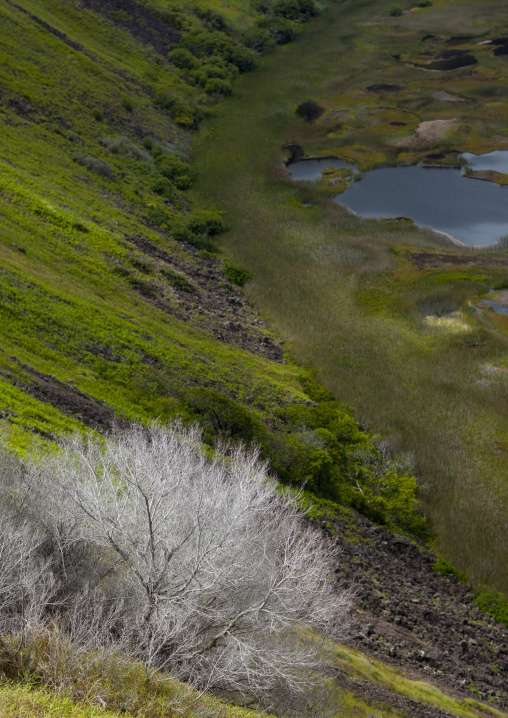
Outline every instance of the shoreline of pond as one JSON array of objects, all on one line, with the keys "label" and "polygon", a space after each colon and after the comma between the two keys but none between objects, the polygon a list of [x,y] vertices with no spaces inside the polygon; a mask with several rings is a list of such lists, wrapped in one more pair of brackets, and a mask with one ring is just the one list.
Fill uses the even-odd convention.
[{"label": "shoreline of pond", "polygon": [[[349,169],[353,175],[345,179],[345,189],[333,197],[334,201],[356,216],[365,219],[394,220],[402,216],[411,219],[418,227],[428,229],[444,237],[457,246],[475,249],[489,247],[495,248],[508,234],[508,213],[505,209],[504,197],[497,195],[494,186],[502,187],[504,183],[495,179],[502,179],[507,173],[496,171],[496,166],[508,171],[508,151],[494,151],[480,155],[464,152],[458,154],[469,163],[452,167],[422,164],[406,165],[386,165],[363,173],[353,164],[336,156],[303,157],[285,162],[285,166],[292,181],[303,181],[317,182],[333,176],[333,170]],[[464,179],[475,179],[484,181],[485,188],[479,189],[462,184]],[[400,177],[403,172],[411,177],[401,185]],[[434,173],[432,182],[422,171]],[[446,174],[436,173],[436,170],[449,170]],[[426,193],[428,197],[427,204],[423,198]],[[442,201],[450,195],[451,201]],[[478,242],[486,237],[488,241]]]}]

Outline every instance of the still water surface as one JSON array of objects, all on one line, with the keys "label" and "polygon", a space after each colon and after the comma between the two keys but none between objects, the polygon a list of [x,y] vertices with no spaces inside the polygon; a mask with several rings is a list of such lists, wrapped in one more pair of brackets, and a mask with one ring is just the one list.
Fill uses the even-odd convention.
[{"label": "still water surface", "polygon": [[321,177],[321,174],[324,170],[332,168],[350,168],[355,171],[358,169],[352,164],[337,158],[319,158],[317,159],[306,159],[290,162],[287,166],[291,174],[291,179],[296,180],[318,181]]},{"label": "still water surface", "polygon": [[[353,183],[341,194],[336,196],[335,201],[344,205],[360,215],[373,218],[402,216],[412,218],[419,226],[427,226],[450,235],[467,245],[486,245],[493,244],[508,233],[508,187],[501,187],[496,184],[464,177],[463,170],[444,168],[425,168],[418,166],[384,168],[367,172],[361,180]],[[324,169],[348,167],[357,172],[355,165],[335,158],[307,159],[287,164],[293,180],[318,181]],[[461,154],[473,170],[495,170],[508,174],[508,151],[495,151],[483,155]]]},{"label": "still water surface", "polygon": [[493,183],[466,178],[459,169],[424,168],[417,166],[378,169],[367,173],[360,181],[354,183],[334,199],[361,215],[371,217],[393,217],[400,216],[411,217],[419,226],[428,226],[448,234],[468,245],[487,245],[495,243],[500,237],[508,234],[508,190]]}]

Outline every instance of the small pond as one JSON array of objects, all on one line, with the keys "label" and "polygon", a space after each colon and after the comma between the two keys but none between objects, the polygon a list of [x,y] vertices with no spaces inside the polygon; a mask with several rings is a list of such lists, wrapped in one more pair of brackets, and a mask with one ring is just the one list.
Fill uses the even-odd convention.
[{"label": "small pond", "polygon": [[471,153],[462,153],[461,156],[473,170],[494,170],[499,172],[508,174],[508,151],[493,151],[488,153],[480,155],[476,155]]},{"label": "small pond", "polygon": [[291,179],[296,180],[304,180],[316,182],[321,179],[321,174],[324,170],[332,168],[349,168],[357,172],[357,168],[352,164],[337,158],[319,158],[315,159],[303,159],[288,163],[287,166],[291,174]]},{"label": "small pond", "polygon": [[[461,169],[439,168],[426,168],[417,166],[383,168],[367,172],[361,180],[352,183],[343,193],[336,196],[335,201],[346,206],[354,212],[362,216],[376,218],[408,217],[421,226],[427,226],[447,234],[467,245],[491,245],[508,234],[508,187],[501,187],[494,183],[467,178]],[[300,159],[287,165],[293,180],[319,181],[322,171],[332,168],[349,168],[355,173],[358,169],[353,165],[337,158]],[[508,174],[508,151],[495,151],[483,155],[461,154],[473,170],[494,170]]]},{"label": "small pond", "polygon": [[507,189],[490,182],[485,182],[466,178],[460,169],[428,168],[411,166],[378,169],[367,173],[360,181],[354,183],[334,199],[362,216],[371,217],[411,217],[419,226],[428,226],[450,235],[468,245],[487,245],[495,243],[501,236],[508,235],[508,196]]},{"label": "small pond", "polygon": [[492,300],[486,299],[482,299],[482,304],[492,309],[496,312],[503,315],[508,315],[508,306],[499,302]]}]

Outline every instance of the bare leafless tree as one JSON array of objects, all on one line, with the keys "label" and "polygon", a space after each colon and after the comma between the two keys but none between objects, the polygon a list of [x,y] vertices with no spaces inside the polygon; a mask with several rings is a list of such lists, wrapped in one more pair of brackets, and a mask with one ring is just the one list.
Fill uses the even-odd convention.
[{"label": "bare leafless tree", "polygon": [[[37,508],[37,522],[52,539],[53,560],[61,580],[77,569],[68,564],[78,551],[81,576],[74,581],[76,597],[88,586],[90,601],[68,602],[66,621],[76,633],[99,634],[105,624],[111,641],[143,658],[151,671],[166,669],[204,689],[221,689],[254,696],[265,695],[279,685],[294,693],[304,689],[322,665],[319,637],[344,637],[351,596],[333,582],[338,555],[331,542],[305,520],[294,496],[279,489],[253,451],[220,447],[211,460],[203,452],[198,429],[154,425],[148,429],[139,426],[104,439],[76,436],[61,442],[59,452],[35,455],[21,483],[24,493]],[[73,592],[73,582],[67,581],[67,593]]]}]

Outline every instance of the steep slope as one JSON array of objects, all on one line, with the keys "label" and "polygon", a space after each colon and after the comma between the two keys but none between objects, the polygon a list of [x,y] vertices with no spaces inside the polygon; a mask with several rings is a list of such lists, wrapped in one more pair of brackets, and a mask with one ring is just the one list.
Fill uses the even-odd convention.
[{"label": "steep slope", "polygon": [[[290,37],[297,19],[266,15],[245,6],[210,3],[169,6],[165,2],[38,0],[7,1],[0,9],[1,34],[0,113],[2,153],[0,163],[0,417],[11,446],[24,450],[35,438],[50,439],[54,432],[88,428],[104,431],[116,423],[157,418],[164,421],[180,415],[187,421],[201,420],[211,444],[217,436],[259,442],[285,480],[299,484],[304,478],[315,491],[339,492],[345,501],[361,503],[348,482],[347,467],[356,463],[355,449],[369,441],[352,417],[352,410],[339,404],[315,382],[309,369],[295,366],[236,284],[249,275],[214,252],[215,234],[231,221],[219,208],[196,204],[189,195],[194,173],[187,163],[192,128],[230,89],[229,83],[252,58],[250,53],[218,60],[215,51],[250,46],[259,49]],[[393,636],[383,623],[374,627],[380,611],[388,610],[367,582],[381,585],[399,565],[386,559],[382,542],[393,539],[362,519],[355,519],[362,528],[361,550],[351,544],[351,562],[370,563],[371,579],[348,569],[349,547],[344,556],[345,575],[369,589],[362,610],[369,611],[368,629],[361,613],[356,645],[380,655],[384,630],[404,666],[419,667],[418,656],[409,657],[420,638]],[[353,715],[394,714],[443,715],[442,709],[415,705],[389,688],[341,675],[343,710]],[[224,32],[233,44],[213,45],[207,56],[193,34],[193,60],[179,54],[179,66],[167,58],[185,33]],[[501,707],[505,698],[489,672],[487,679],[474,670],[466,674],[482,693]],[[427,582],[430,560],[407,548],[409,562],[423,563],[415,575]],[[444,671],[452,684],[462,680],[455,656]],[[377,515],[384,521],[401,519],[386,506]],[[414,485],[410,485],[409,512],[414,519]],[[386,584],[390,596],[401,590],[395,580]],[[505,633],[495,627],[494,636],[503,645]],[[366,703],[351,697],[351,692],[368,697]],[[437,594],[443,589],[430,581]],[[362,509],[373,509],[365,499]]]},{"label": "steep slope", "polygon": [[[2,6],[2,59],[0,119],[2,127],[1,194],[1,396],[3,421],[24,431],[10,436],[13,443],[25,444],[24,429],[44,435],[82,425],[102,429],[133,417],[169,419],[182,409],[182,395],[191,387],[209,386],[250,403],[302,399],[301,370],[283,365],[280,346],[272,340],[263,320],[245,302],[239,289],[224,275],[223,261],[211,252],[213,234],[223,226],[219,211],[193,208],[186,189],[192,184],[192,173],[185,161],[190,136],[189,125],[221,96],[219,92],[208,92],[168,60],[167,53],[183,35],[176,25],[200,29],[206,38],[206,24],[189,8],[166,11],[138,3],[76,4],[68,2],[8,2]],[[238,66],[216,59],[216,74],[238,73]]]}]

